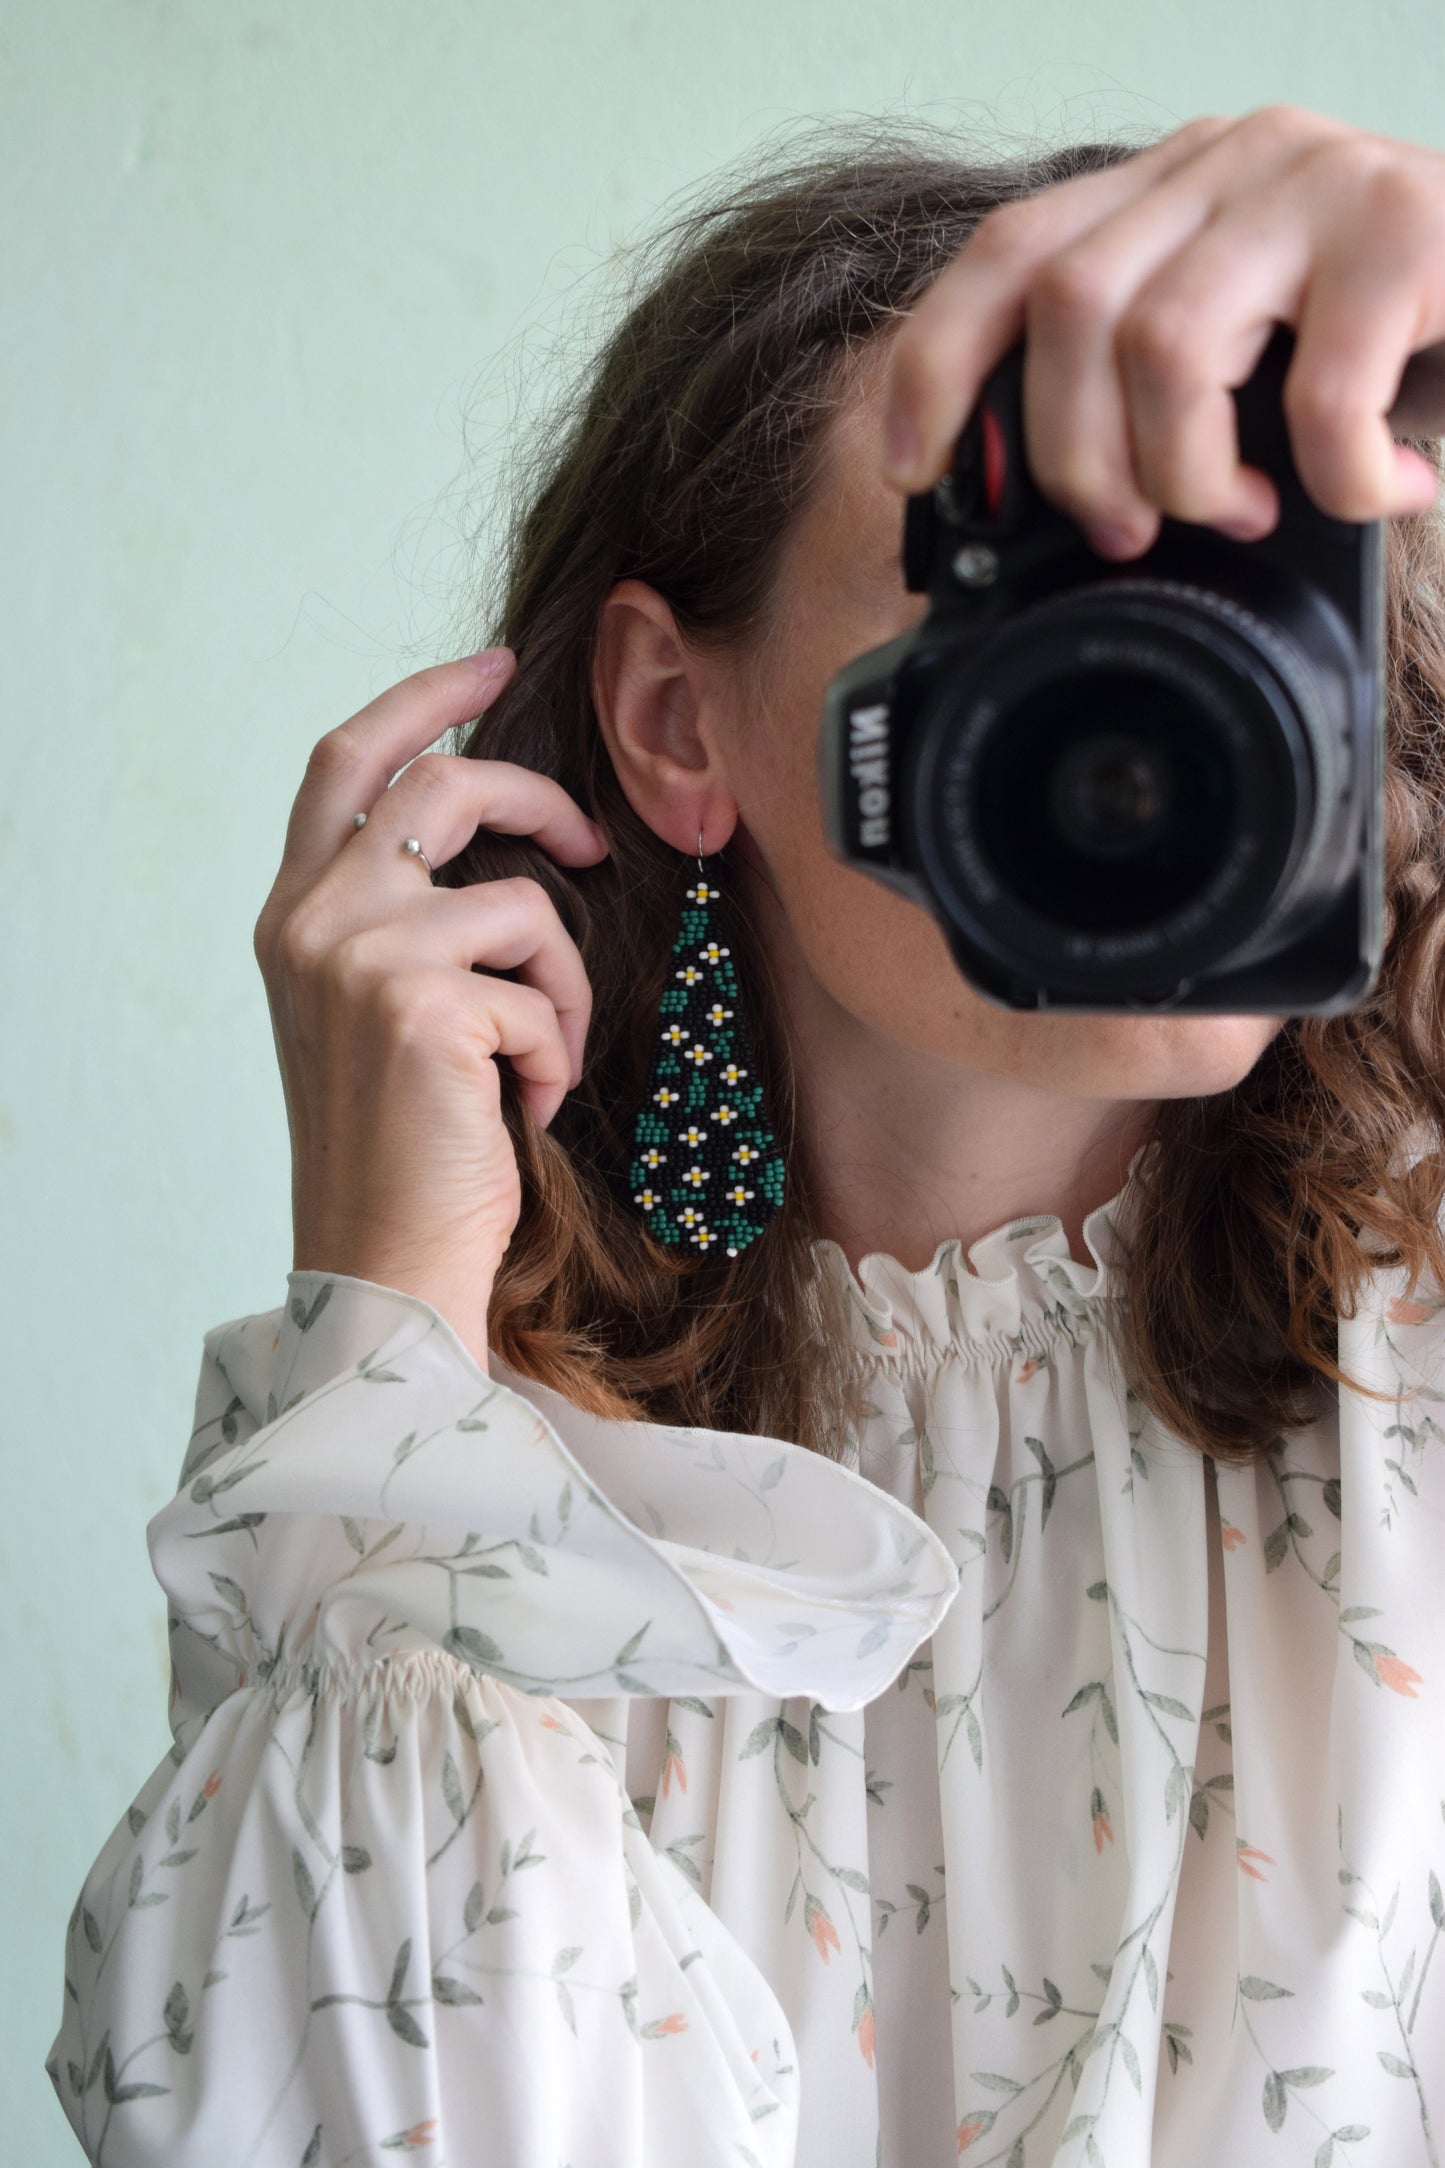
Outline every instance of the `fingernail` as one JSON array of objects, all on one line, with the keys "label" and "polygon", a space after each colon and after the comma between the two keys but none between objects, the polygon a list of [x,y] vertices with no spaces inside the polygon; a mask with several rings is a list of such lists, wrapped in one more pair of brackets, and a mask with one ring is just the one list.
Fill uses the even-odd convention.
[{"label": "fingernail", "polygon": [[894,415],[887,422],[885,437],[885,459],[888,478],[900,486],[907,486],[916,470],[921,456],[921,441],[917,430],[905,417]]},{"label": "fingernail", "polygon": [[1228,538],[1240,542],[1252,542],[1263,538],[1269,530],[1257,517],[1232,521],[1219,521],[1215,523],[1218,532]]},{"label": "fingernail", "polygon": [[1129,528],[1109,523],[1091,523],[1087,529],[1089,539],[1098,552],[1109,557],[1130,556],[1138,553],[1142,546],[1142,538]]}]

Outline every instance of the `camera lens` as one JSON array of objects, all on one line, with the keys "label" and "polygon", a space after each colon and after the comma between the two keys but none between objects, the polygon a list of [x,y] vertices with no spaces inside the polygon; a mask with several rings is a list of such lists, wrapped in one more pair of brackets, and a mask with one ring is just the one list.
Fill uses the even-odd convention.
[{"label": "camera lens", "polygon": [[1117,931],[1153,921],[1182,906],[1205,885],[1230,845],[1235,797],[1231,763],[1212,717],[1180,691],[1144,674],[1112,668],[1047,681],[1022,696],[992,730],[979,763],[976,807],[980,846],[1003,886],[1039,915],[1091,931]]},{"label": "camera lens", "polygon": [[1141,741],[1114,734],[1077,747],[1059,763],[1050,782],[1050,811],[1057,826],[1080,850],[1099,857],[1121,857],[1135,852],[1149,840],[1164,816],[1170,776],[1153,749]]},{"label": "camera lens", "polygon": [[1289,588],[1269,591],[1265,616],[1235,596],[1181,580],[1139,578],[1096,581],[1014,606],[990,625],[922,652],[915,728],[907,735],[899,788],[922,881],[961,940],[985,957],[1013,1003],[1032,1005],[1039,986],[1055,1001],[1130,1005],[1142,987],[1152,999],[1274,937],[1328,879],[1345,817],[1349,751],[1302,657],[1312,650]]}]

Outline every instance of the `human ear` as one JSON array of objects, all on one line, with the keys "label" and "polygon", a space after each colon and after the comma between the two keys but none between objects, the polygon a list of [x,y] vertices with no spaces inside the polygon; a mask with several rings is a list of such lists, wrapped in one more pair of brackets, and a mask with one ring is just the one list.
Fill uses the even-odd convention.
[{"label": "human ear", "polygon": [[696,852],[701,831],[707,851],[720,849],[736,823],[738,810],[715,745],[712,725],[716,695],[713,668],[686,648],[669,603],[649,584],[631,577],[613,586],[601,609],[591,668],[592,696],[599,724],[621,786],[637,815],[678,850]]}]

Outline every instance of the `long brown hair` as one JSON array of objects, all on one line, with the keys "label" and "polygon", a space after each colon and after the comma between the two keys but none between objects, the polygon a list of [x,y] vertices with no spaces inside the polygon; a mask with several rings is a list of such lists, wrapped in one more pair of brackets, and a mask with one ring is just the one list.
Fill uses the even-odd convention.
[{"label": "long brown hair", "polygon": [[[616,779],[595,715],[590,678],[601,605],[615,582],[633,575],[665,596],[687,641],[754,660],[763,649],[780,550],[818,472],[821,430],[849,395],[864,345],[910,309],[992,207],[1136,154],[1155,137],[1084,142],[977,163],[941,128],[891,123],[812,128],[807,141],[716,177],[632,254],[630,287],[610,331],[520,450],[497,590],[474,644],[503,640],[518,653],[517,674],[493,709],[458,735],[457,750],[549,773],[606,829],[612,852],[595,868],[564,869],[533,843],[484,831],[438,874],[449,886],[524,872],[544,886],[580,949],[595,995],[584,1077],[544,1132],[535,1124],[505,1063],[503,1105],[523,1181],[521,1215],[492,1293],[488,1341],[506,1363],[597,1414],[768,1433],[838,1458],[865,1402],[841,1282],[817,1268],[815,1184],[798,1130],[786,1024],[756,931],[740,908],[731,922],[765,1098],[788,1168],[784,1209],[736,1259],[663,1250],[624,1194],[633,1118],[643,1096],[680,896],[683,860],[634,814]],[[1110,1333],[1132,1388],[1165,1426],[1220,1460],[1247,1461],[1322,1411],[1337,1383],[1336,1326],[1371,1267],[1399,1264],[1442,1281],[1445,921],[1445,544],[1437,514],[1387,523],[1387,948],[1376,991],[1354,1012],[1288,1022],[1244,1080],[1226,1093],[1164,1102],[1129,1189],[1107,1304]],[[1439,440],[1411,440],[1442,472]]]}]

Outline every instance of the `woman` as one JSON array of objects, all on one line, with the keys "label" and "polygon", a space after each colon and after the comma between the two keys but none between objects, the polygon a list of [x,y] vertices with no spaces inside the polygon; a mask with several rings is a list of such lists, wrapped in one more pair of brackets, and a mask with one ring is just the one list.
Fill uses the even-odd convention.
[{"label": "woman", "polygon": [[[1394,447],[1384,420],[1408,354],[1445,334],[1445,158],[1284,106],[985,168],[921,131],[800,158],[684,218],[549,445],[514,528],[499,645],[399,684],[316,744],[257,933],[292,1123],[296,1247],[286,1305],[211,1330],[179,1492],[148,1529],[173,1616],[172,1748],[95,1861],[69,1924],[63,2021],[46,2067],[92,2161],[331,2168],[395,2152],[437,2164],[925,2164],[1439,2163],[1445,2144],[1445,1598],[1440,1571],[1441,1159],[1445,609],[1436,440]],[[1043,489],[1121,563],[1148,547],[1162,513],[1257,537],[1274,525],[1273,484],[1236,461],[1229,402],[1278,318],[1298,329],[1285,409],[1304,486],[1336,517],[1389,521],[1388,954],[1370,999],[1340,1017],[1028,1015],[993,1006],[962,980],[931,917],[834,860],[823,841],[814,768],[821,691],[838,666],[921,615],[899,572],[900,488],[930,484],[991,364],[1026,331],[1028,456]],[[707,1113],[752,1122],[746,1154],[700,1126],[681,1156],[753,1213],[748,1238],[710,1246],[654,1216],[659,1042],[727,1074]],[[706,962],[705,1029],[658,1023]],[[475,717],[459,755],[422,751]]]}]

